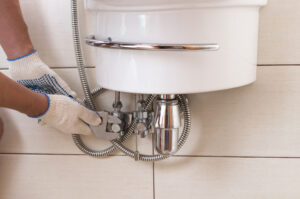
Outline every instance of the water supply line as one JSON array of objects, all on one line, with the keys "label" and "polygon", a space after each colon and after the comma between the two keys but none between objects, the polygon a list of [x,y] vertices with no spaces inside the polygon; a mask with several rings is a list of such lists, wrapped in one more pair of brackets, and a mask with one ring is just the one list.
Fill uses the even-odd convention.
[{"label": "water supply line", "polygon": [[[96,111],[96,107],[91,94],[87,78],[82,50],[81,48],[80,35],[78,13],[78,9],[77,0],[71,0],[71,6],[72,22],[73,38],[75,54],[80,79],[81,83],[83,89],[86,102],[86,105],[92,110]],[[116,147],[113,145],[109,147],[106,149],[100,151],[96,151],[91,149],[84,144],[79,134],[73,134],[72,137],[74,142],[79,149],[83,152],[91,156],[97,157],[106,156],[110,154],[116,150]],[[96,92],[101,90],[100,89],[100,88],[95,90]]]},{"label": "water supply line", "polygon": [[[135,118],[130,125],[126,130],[123,136],[118,139],[112,140],[112,145],[104,150],[98,151],[93,150],[86,146],[81,139],[80,135],[76,134],[72,135],[73,140],[77,147],[83,152],[91,156],[96,157],[108,156],[112,153],[117,149],[136,160],[149,161],[156,161],[168,158],[170,155],[149,155],[139,154],[138,152],[134,152],[123,145],[122,142],[126,141],[134,132],[137,122],[137,118]],[[71,0],[72,25],[74,46],[75,53],[77,65],[81,83],[84,92],[86,105],[92,110],[96,111],[96,107],[92,97],[102,90],[102,88],[95,89],[91,93],[89,86],[86,73],[83,55],[81,47],[79,25],[77,0]],[[189,134],[191,127],[191,118],[190,111],[186,97],[182,95],[176,95],[177,100],[179,101],[180,107],[183,113],[184,117],[184,125],[182,133],[178,141],[178,149],[180,149],[184,144]],[[156,99],[158,97],[154,95],[150,95],[145,101],[143,109],[148,112],[152,109],[153,103]]]}]

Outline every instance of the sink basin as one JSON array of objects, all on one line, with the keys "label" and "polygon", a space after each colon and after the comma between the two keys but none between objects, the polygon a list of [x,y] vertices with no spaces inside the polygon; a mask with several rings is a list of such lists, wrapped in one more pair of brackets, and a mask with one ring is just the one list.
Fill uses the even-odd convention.
[{"label": "sink basin", "polygon": [[[258,33],[259,8],[267,4],[267,0],[141,0],[85,0],[86,9],[97,13],[97,26],[94,33],[96,60],[96,74],[98,83],[103,87],[112,90],[134,93],[157,94],[181,94],[205,92],[232,88],[250,84],[256,80],[257,51]],[[195,46],[201,47],[206,46],[219,46],[212,49],[208,48],[191,49]]]}]

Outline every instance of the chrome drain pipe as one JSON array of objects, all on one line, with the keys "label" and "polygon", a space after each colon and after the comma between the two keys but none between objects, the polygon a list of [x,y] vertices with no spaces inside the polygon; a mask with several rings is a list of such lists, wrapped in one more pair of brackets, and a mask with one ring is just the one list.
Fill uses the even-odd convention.
[{"label": "chrome drain pipe", "polygon": [[161,154],[167,155],[171,155],[177,152],[177,143],[179,138],[180,122],[180,110],[178,101],[175,97],[175,95],[161,95],[156,103],[156,107],[154,119],[154,124],[155,132],[154,132],[156,151]]}]

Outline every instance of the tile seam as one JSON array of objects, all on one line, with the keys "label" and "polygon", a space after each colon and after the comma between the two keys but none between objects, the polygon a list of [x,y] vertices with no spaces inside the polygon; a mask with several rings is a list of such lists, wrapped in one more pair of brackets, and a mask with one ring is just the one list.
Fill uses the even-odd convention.
[{"label": "tile seam", "polygon": [[[300,66],[300,64],[287,64],[281,63],[279,64],[257,64],[258,67],[269,66]],[[50,66],[50,68],[55,69],[77,69],[77,66]],[[8,66],[4,66],[6,67],[0,67],[0,70],[8,70]],[[84,68],[96,68],[96,66],[87,66]]]},{"label": "tile seam", "polygon": [[195,158],[230,158],[235,159],[233,158],[240,159],[300,159],[300,156],[238,156],[220,155],[174,155],[173,158],[180,158],[184,157]]},{"label": "tile seam", "polygon": [[[29,155],[36,156],[89,156],[86,154],[70,154],[64,153],[66,154],[62,153],[0,153],[0,155],[26,155],[31,156]],[[127,155],[110,155],[107,157],[124,157]]]}]

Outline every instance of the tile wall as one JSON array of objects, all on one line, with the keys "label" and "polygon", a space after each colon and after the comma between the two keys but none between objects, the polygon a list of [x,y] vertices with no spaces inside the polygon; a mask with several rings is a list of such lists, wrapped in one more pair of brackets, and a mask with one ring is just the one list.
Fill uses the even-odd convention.
[{"label": "tile wall", "polygon": [[[204,198],[208,199],[257,198],[281,198],[298,199],[300,195],[300,54],[300,0],[269,0],[269,5],[261,10],[259,45],[258,80],[253,84],[245,87],[223,91],[190,95],[193,120],[191,137],[177,156],[165,161],[152,164],[134,161],[117,153],[113,157],[97,160],[82,154],[73,143],[70,136],[63,135],[52,129],[38,126],[36,122],[17,112],[1,108],[0,114],[5,124],[5,134],[0,144],[0,199],[9,199],[27,198],[36,199],[70,198],[74,199],[120,198],[193,199]],[[34,43],[44,61],[52,67],[82,96],[73,50],[70,16],[70,1],[54,0],[22,0],[23,11]],[[81,12],[83,35],[93,32],[92,13]],[[92,87],[96,87],[91,49],[85,48],[89,66],[88,73]],[[83,139],[95,149],[104,148],[108,143],[87,137]],[[106,93],[97,99],[100,106],[109,108],[112,93]],[[7,66],[4,53],[0,51],[0,72],[7,74]],[[141,141],[140,149],[146,152],[152,152],[151,139]],[[124,95],[125,102],[133,98],[129,95]],[[125,106],[130,110],[132,103]]]}]

